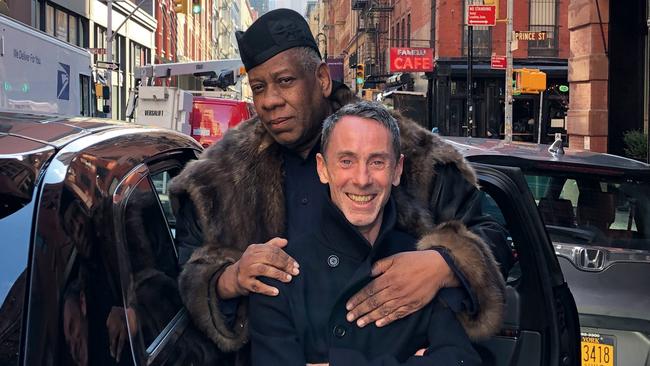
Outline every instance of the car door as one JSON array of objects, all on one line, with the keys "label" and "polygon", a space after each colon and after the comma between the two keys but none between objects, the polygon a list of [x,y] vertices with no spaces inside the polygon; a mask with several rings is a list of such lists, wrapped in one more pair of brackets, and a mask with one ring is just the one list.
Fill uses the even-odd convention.
[{"label": "car door", "polygon": [[217,347],[194,327],[182,303],[177,285],[177,278],[181,268],[173,239],[173,214],[169,203],[168,190],[169,182],[192,157],[185,155],[177,156],[169,155],[140,165],[129,173],[119,184],[114,194],[115,212],[115,226],[121,283],[124,301],[123,313],[129,333],[130,355],[136,365],[217,365],[224,360],[218,353]]},{"label": "car door", "polygon": [[579,365],[579,329],[578,316],[574,300],[566,284],[552,246],[536,207],[532,196],[520,169],[479,164],[473,164],[477,172],[484,197],[483,202],[484,213],[490,215],[507,229],[516,261],[507,279],[506,308],[503,328],[499,334],[477,345],[485,363],[491,365]]},{"label": "car door", "polygon": [[[574,168],[570,173],[559,170],[547,170],[527,171],[526,176],[531,189],[538,192],[539,208],[555,247],[562,270],[578,305],[582,335],[581,358],[584,365],[606,366],[621,365],[650,365],[650,283],[647,279],[650,272],[650,242],[648,234],[650,219],[647,213],[650,201],[648,172],[620,174],[612,174],[608,167],[600,167],[598,171],[583,171]],[[561,209],[566,215],[558,215],[559,207],[550,207],[551,201],[555,205],[562,204]]]}]

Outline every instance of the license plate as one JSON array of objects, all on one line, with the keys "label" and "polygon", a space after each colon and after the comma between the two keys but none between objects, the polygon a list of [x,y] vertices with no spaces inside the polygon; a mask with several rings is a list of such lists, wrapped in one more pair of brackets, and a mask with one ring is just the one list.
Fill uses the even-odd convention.
[{"label": "license plate", "polygon": [[603,335],[595,333],[581,333],[581,366],[615,366],[615,338],[612,336]]}]

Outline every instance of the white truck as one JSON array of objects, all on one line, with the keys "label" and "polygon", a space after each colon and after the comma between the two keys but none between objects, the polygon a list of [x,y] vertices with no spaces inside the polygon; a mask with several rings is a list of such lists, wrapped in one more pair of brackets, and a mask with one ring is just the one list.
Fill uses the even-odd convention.
[{"label": "white truck", "polygon": [[95,115],[96,106],[92,78],[92,56],[87,50],[70,44],[3,15],[0,15],[0,110],[4,110],[62,115],[79,115],[90,116]]},{"label": "white truck", "polygon": [[[136,89],[131,91],[127,108],[127,116],[135,116],[134,123],[172,129],[192,136],[206,146],[220,138],[225,131],[237,121],[250,118],[251,114],[248,110],[240,112],[241,108],[235,103],[237,93],[225,91],[189,91],[174,87],[149,85],[159,78],[168,78],[172,76],[191,75],[204,78],[203,83],[204,87],[217,88],[224,90],[238,83],[245,73],[241,59],[229,59],[227,60],[218,60],[159,64],[151,64],[136,68],[135,77],[141,81]],[[246,103],[241,102],[246,110]]]}]

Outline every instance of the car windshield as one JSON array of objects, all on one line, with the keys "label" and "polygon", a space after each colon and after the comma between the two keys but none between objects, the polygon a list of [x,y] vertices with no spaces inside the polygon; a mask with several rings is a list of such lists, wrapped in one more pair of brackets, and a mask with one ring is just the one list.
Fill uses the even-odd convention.
[{"label": "car windshield", "polygon": [[586,244],[604,247],[650,251],[650,181],[632,179],[604,177],[591,174],[573,174],[550,172],[537,172],[525,175],[553,243]]}]

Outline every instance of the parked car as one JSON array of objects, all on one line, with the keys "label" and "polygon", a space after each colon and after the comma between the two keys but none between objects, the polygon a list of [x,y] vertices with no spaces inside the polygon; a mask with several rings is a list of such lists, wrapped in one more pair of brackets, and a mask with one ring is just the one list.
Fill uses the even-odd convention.
[{"label": "parked car", "polygon": [[578,306],[582,336],[581,357],[583,366],[650,365],[650,250],[650,165],[624,157],[587,151],[565,150],[551,153],[547,145],[513,143],[507,144],[500,140],[471,138],[448,138],[471,162],[518,168],[523,172],[554,246],[564,274]]},{"label": "parked car", "polygon": [[[196,159],[202,148],[192,137],[172,131],[101,120],[0,113],[0,259],[0,365],[220,365],[230,356],[219,354],[215,345],[195,329],[179,298],[176,282],[180,266],[173,238],[173,218],[167,194],[167,184],[189,160]],[[574,303],[524,177],[518,169],[495,165],[475,164],[485,196],[489,198],[492,212],[500,212],[518,260],[508,278],[506,317],[500,334],[476,345],[487,365],[579,365],[578,318]]]}]

